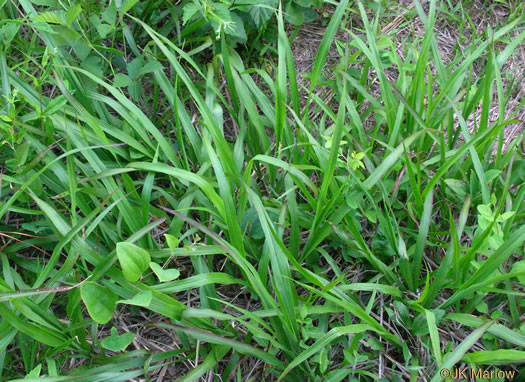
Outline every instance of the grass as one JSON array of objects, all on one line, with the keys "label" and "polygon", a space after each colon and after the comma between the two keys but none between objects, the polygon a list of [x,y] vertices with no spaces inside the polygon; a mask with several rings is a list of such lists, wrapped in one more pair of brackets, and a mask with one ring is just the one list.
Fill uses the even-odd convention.
[{"label": "grass", "polygon": [[[165,5],[155,12],[155,2],[72,3],[18,1],[2,4],[1,92],[1,168],[0,379],[59,381],[197,380],[442,381],[442,368],[466,367],[512,372],[519,381],[525,356],[524,167],[522,135],[508,139],[508,128],[522,123],[523,93],[516,110],[506,110],[517,89],[506,81],[513,74],[506,65],[521,52],[525,35],[522,3],[508,4],[506,18],[491,30],[477,31],[467,11],[472,4],[433,0],[426,5],[415,2],[401,26],[408,29],[417,18],[423,30],[400,46],[393,35],[379,32],[392,14],[380,5],[344,0],[335,4],[306,85],[302,86],[281,7],[275,11],[278,35],[273,68],[248,67],[225,33],[214,43],[194,38],[200,25],[192,24],[181,30],[176,17],[177,5]],[[456,23],[464,45],[444,60],[435,28],[445,22]],[[330,102],[318,94],[328,88],[334,98]],[[334,43],[341,52],[332,68]]]}]

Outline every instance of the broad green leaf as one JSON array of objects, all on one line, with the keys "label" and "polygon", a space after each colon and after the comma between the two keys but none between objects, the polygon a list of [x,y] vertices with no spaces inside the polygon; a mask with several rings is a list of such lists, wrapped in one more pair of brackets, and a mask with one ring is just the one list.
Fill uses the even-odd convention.
[{"label": "broad green leaf", "polygon": [[126,1],[125,1],[122,7],[122,12],[127,12],[139,1],[137,0],[128,0]]},{"label": "broad green leaf", "polygon": [[292,1],[291,1],[286,4],[285,15],[285,19],[289,22],[295,26],[299,26],[303,24],[304,22],[304,16],[303,7],[300,6],[296,4]]},{"label": "broad green leaf", "polygon": [[102,339],[101,343],[102,347],[108,350],[115,352],[119,352],[125,350],[133,341],[135,337],[135,333],[127,332],[119,336],[116,328],[114,326],[111,330],[111,336]]},{"label": "broad green leaf", "polygon": [[158,70],[162,70],[163,68],[163,66],[157,61],[149,61],[140,68],[138,72],[139,75],[143,75],[149,73],[154,72]]},{"label": "broad green leaf", "polygon": [[114,312],[118,300],[118,296],[105,287],[93,282],[87,282],[82,285],[80,290],[82,299],[90,315],[94,321],[100,324],[106,324],[111,318]]},{"label": "broad green leaf", "polygon": [[231,26],[226,28],[225,31],[227,34],[239,39],[239,41],[243,43],[247,41],[247,36],[245,30],[243,21],[237,14],[233,13],[231,16],[233,23]]},{"label": "broad green leaf", "polygon": [[168,282],[176,279],[180,276],[180,272],[179,270],[174,268],[168,269],[163,269],[159,264],[152,262],[150,262],[149,266],[153,271],[159,280],[159,281],[164,282]]},{"label": "broad green leaf", "polygon": [[183,24],[185,24],[196,14],[201,11],[201,6],[197,4],[193,3],[189,3],[184,6],[183,11]]},{"label": "broad green leaf", "polygon": [[8,46],[17,34],[21,26],[21,24],[15,23],[5,23],[0,30],[0,34],[2,37],[5,45]]},{"label": "broad green leaf", "polygon": [[142,274],[148,267],[151,260],[148,252],[141,248],[133,244],[125,242],[119,242],[116,247],[117,256],[122,268],[124,276],[127,280],[134,283],[138,281],[142,275]]},{"label": "broad green leaf", "polygon": [[125,300],[118,300],[117,304],[118,303],[121,304],[125,304],[139,306],[147,307],[150,305],[152,298],[152,291],[146,290],[148,291],[142,291],[133,296],[131,299]]},{"label": "broad green leaf", "polygon": [[133,81],[126,75],[122,73],[119,73],[115,75],[113,85],[114,86],[118,88],[123,87],[131,86],[133,83]]},{"label": "broad green leaf", "polygon": [[261,28],[272,16],[278,4],[276,0],[262,0],[250,6],[248,12],[251,17],[257,28]]},{"label": "broad green leaf", "polygon": [[108,24],[101,23],[96,26],[96,29],[99,35],[102,39],[106,38],[113,28],[114,27]]},{"label": "broad green leaf", "polygon": [[70,25],[74,22],[78,15],[82,12],[82,8],[80,3],[78,3],[69,8],[66,14],[66,20],[69,25]]},{"label": "broad green leaf", "polygon": [[110,5],[102,12],[101,17],[102,15],[102,20],[109,24],[110,25],[115,25],[116,21],[116,8],[112,5]]},{"label": "broad green leaf", "polygon": [[41,21],[52,24],[61,24],[62,22],[61,18],[60,17],[57,12],[49,11],[47,12],[43,12],[39,14],[35,17],[32,19],[35,21]]},{"label": "broad green leaf", "polygon": [[166,242],[171,250],[174,250],[178,248],[180,241],[172,235],[168,234],[165,234]]}]

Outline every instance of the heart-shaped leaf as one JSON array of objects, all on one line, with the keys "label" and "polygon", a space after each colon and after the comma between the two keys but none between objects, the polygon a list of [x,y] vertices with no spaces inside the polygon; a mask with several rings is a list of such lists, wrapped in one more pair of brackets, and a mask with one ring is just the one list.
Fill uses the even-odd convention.
[{"label": "heart-shaped leaf", "polygon": [[178,248],[180,241],[172,235],[168,234],[165,234],[166,242],[168,246],[171,250]]},{"label": "heart-shaped leaf", "polygon": [[119,336],[115,327],[111,328],[111,336],[104,338],[101,342],[102,347],[108,350],[115,352],[119,352],[125,350],[131,343],[135,337],[134,333],[127,332]]},{"label": "heart-shaped leaf", "polygon": [[80,289],[82,299],[87,308],[89,314],[94,321],[100,324],[106,324],[110,320],[115,308],[118,298],[118,296],[106,287],[101,286],[94,282],[85,282]]},{"label": "heart-shaped leaf", "polygon": [[147,269],[151,259],[149,253],[143,249],[133,244],[124,242],[119,242],[116,247],[117,256],[122,268],[124,276],[129,282],[137,282],[140,278],[143,272]]},{"label": "heart-shaped leaf", "polygon": [[180,275],[180,271],[174,268],[170,269],[163,269],[159,264],[152,262],[149,265],[150,267],[157,276],[159,280],[159,281],[164,282],[173,281],[171,280],[177,279]]},{"label": "heart-shaped leaf", "polygon": [[138,306],[147,307],[149,306],[152,299],[152,292],[150,291],[145,291],[139,293],[128,300],[119,300],[118,303]]}]

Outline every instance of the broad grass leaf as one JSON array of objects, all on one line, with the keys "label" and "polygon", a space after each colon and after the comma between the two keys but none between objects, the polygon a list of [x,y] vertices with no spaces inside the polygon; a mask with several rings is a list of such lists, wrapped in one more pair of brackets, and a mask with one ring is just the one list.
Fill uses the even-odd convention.
[{"label": "broad grass leaf", "polygon": [[515,365],[519,363],[525,363],[525,351],[506,349],[500,349],[492,351],[479,351],[467,354],[464,358],[464,360],[470,363],[485,365]]}]

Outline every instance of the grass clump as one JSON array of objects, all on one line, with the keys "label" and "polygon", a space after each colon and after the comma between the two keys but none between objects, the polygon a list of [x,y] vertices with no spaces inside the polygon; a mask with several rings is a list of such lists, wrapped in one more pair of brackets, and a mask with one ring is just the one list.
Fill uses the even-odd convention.
[{"label": "grass clump", "polygon": [[522,136],[509,140],[507,129],[520,123],[523,101],[510,113],[506,104],[517,96],[515,86],[508,86],[506,65],[520,50],[525,36],[522,4],[513,6],[496,29],[469,36],[471,42],[449,60],[443,59],[435,25],[461,11],[445,1],[415,2],[405,15],[422,23],[420,35],[402,46],[380,26],[390,14],[379,3],[335,2],[306,83],[298,76],[288,25],[290,3],[309,8],[311,2],[288,2],[271,11],[277,39],[271,68],[250,67],[225,24],[217,23],[213,38],[192,24],[182,28],[178,21],[201,23],[206,14],[193,20],[179,12],[193,2],[154,8],[155,2],[113,2],[109,6],[22,1],[2,4],[2,48],[0,55],[2,140],[0,286],[0,378],[7,380],[22,378],[56,381],[199,380],[296,380],[355,381],[443,380],[442,368],[467,367],[518,373],[525,357],[524,298],[524,168]]}]

